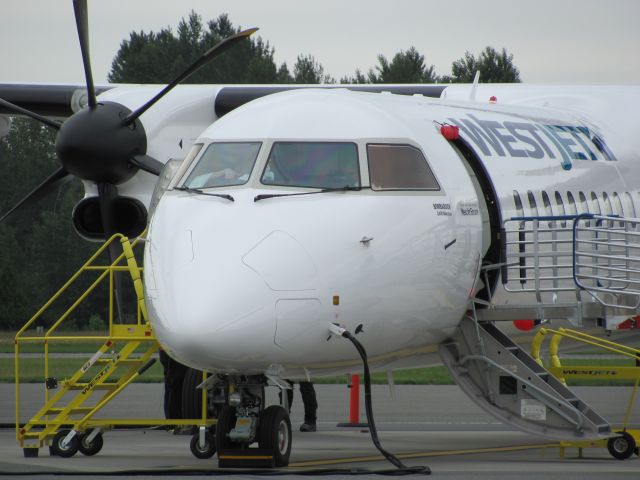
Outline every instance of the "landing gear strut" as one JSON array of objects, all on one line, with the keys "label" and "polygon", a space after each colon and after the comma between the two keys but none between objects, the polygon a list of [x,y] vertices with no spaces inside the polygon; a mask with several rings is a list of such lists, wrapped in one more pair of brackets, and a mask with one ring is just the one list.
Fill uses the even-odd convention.
[{"label": "landing gear strut", "polygon": [[[230,389],[229,404],[221,409],[218,419],[215,439],[218,452],[219,464],[220,468],[237,467],[286,467],[289,463],[292,439],[290,418],[287,410],[277,404],[265,408],[264,391],[266,380],[263,376],[229,378]],[[251,446],[257,442],[258,448]]]}]

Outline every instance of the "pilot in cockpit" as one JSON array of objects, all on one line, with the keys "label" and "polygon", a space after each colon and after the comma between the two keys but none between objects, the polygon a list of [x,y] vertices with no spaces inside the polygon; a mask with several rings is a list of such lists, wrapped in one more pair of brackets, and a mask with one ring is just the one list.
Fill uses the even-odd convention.
[{"label": "pilot in cockpit", "polygon": [[254,143],[214,143],[209,146],[184,184],[190,188],[206,188],[237,185],[242,185],[248,181],[259,147]]}]

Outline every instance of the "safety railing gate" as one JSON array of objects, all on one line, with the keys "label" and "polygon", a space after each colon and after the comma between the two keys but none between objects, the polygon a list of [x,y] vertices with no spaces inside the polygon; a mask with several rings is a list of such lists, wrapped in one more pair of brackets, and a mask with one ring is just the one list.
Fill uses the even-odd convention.
[{"label": "safety railing gate", "polygon": [[[202,390],[201,418],[175,419],[96,418],[96,414],[152,365],[159,347],[148,320],[144,301],[141,274],[142,268],[138,266],[133,249],[142,243],[138,238],[133,243],[118,233],[102,246],[24,326],[15,336],[16,438],[26,456],[37,456],[39,448],[49,444],[51,454],[69,457],[79,450],[86,455],[93,455],[102,448],[102,432],[116,426],[198,426],[198,453],[204,448],[205,430],[215,424],[215,420],[207,418],[207,392]],[[105,335],[65,335],[61,328],[77,308],[102,282],[109,282],[109,313],[108,330]],[[26,344],[42,346],[44,363],[44,405],[25,423],[21,417],[21,352]],[[51,348],[57,341],[72,344],[76,342],[102,344],[94,354],[88,354],[88,358],[79,360],[79,369],[68,378],[57,381],[51,366]],[[137,317],[134,323],[118,324],[114,319],[114,296],[115,275],[131,275],[137,299]],[[96,277],[93,282],[47,330],[41,333],[34,332],[34,327],[55,302],[68,295],[71,287],[83,276],[92,272]],[[122,252],[112,263],[105,265],[99,260],[109,250],[120,244]]]},{"label": "safety railing gate", "polygon": [[[633,382],[622,423],[615,428],[615,434],[609,438],[596,441],[562,441],[559,445],[561,454],[564,458],[565,450],[570,447],[577,448],[581,457],[583,448],[598,447],[606,447],[612,456],[619,459],[625,459],[631,457],[633,453],[638,454],[638,445],[640,441],[640,430],[631,428],[631,420],[640,380],[640,349],[602,338],[577,330],[561,328],[557,329],[540,328],[531,344],[531,356],[540,365],[544,367],[555,377],[565,385],[567,379],[580,379],[614,381],[624,380]],[[584,365],[584,360],[578,365],[563,365],[560,356],[560,343],[563,339],[586,346],[593,350],[609,354],[603,359],[598,359],[603,355],[593,354]],[[546,366],[542,346],[548,338],[548,361]],[[589,274],[589,279],[594,275]]]},{"label": "safety railing gate", "polygon": [[[609,323],[604,327],[614,328],[615,322],[636,315],[640,307],[640,219],[636,219],[588,214],[559,216],[513,217],[504,222],[502,233],[502,263],[483,267],[485,277],[492,270],[499,269],[502,283],[502,304],[493,297],[488,301],[477,300],[491,308],[478,310],[479,320],[501,320],[517,318],[533,318],[537,319],[568,318],[577,326],[581,326],[584,319],[606,319]],[[518,301],[504,302],[504,297],[519,296]]]}]

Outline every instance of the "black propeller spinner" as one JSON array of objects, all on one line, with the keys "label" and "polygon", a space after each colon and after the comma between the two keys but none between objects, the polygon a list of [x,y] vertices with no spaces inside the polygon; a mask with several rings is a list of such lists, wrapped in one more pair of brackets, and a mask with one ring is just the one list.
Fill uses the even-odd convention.
[{"label": "black propeller spinner", "polygon": [[114,102],[98,102],[92,77],[89,50],[87,0],[73,0],[74,9],[85,74],[88,97],[88,106],[61,123],[52,120],[1,99],[0,105],[16,112],[30,117],[58,130],[56,141],[56,152],[62,166],[53,173],[16,205],[0,217],[0,222],[8,219],[18,212],[20,208],[33,203],[55,188],[70,175],[97,183],[99,195],[99,207],[92,210],[100,219],[103,235],[106,239],[119,231],[116,217],[118,200],[117,186],[130,178],[140,169],[156,175],[160,174],[163,164],[146,154],[147,146],[147,137],[139,117],[172,89],[207,63],[237,43],[253,34],[257,28],[242,31],[223,40],[209,50],[151,99],[134,111]]},{"label": "black propeller spinner", "polygon": [[[56,152],[64,168],[68,173],[85,180],[99,183],[103,182],[118,185],[129,179],[137,172],[139,167],[131,161],[136,156],[145,154],[147,147],[147,139],[142,123],[138,119],[129,126],[123,123],[130,110],[117,103],[105,102],[82,110],[67,119],[60,128],[56,140]],[[157,175],[160,171],[155,168],[144,169]],[[162,165],[159,161],[157,166],[161,169]]]}]

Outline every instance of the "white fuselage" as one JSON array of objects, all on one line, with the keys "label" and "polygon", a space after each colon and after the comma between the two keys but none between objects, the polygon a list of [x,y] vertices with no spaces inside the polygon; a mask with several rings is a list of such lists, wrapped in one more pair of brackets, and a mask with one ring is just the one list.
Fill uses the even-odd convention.
[{"label": "white fuselage", "polygon": [[[392,95],[309,90],[272,95],[246,104],[212,124],[195,143],[252,142],[261,144],[251,174],[242,185],[204,189],[209,193],[231,195],[235,201],[177,189],[200,159],[182,166],[151,217],[144,262],[145,294],[153,328],[163,347],[175,358],[192,367],[214,372],[252,374],[265,373],[290,378],[354,371],[361,361],[350,343],[329,336],[328,326],[335,322],[356,334],[367,350],[372,367],[392,369],[421,363],[437,344],[448,339],[469,306],[469,297],[478,287],[478,268],[489,247],[487,208],[498,209],[501,219],[520,214],[534,214],[527,201],[529,191],[537,200],[538,214],[545,214],[542,193],[547,191],[554,205],[547,213],[581,213],[580,192],[628,196],[631,206],[638,212],[636,186],[640,180],[629,162],[633,150],[625,149],[625,138],[608,123],[596,124],[594,118],[547,108],[516,107]],[[270,153],[277,142],[351,142],[357,146],[361,190],[314,193],[319,189],[269,185],[262,182]],[[439,185],[437,190],[372,190],[367,149],[370,144],[410,146],[422,152]],[[460,124],[460,136],[474,149],[493,185],[498,205],[488,206],[462,155],[440,134],[440,124]],[[615,159],[592,143],[592,133],[606,139]],[[309,195],[280,196],[255,201],[257,195],[305,193]],[[518,211],[515,195],[519,195],[526,211]],[[556,191],[564,201],[558,205]]]},{"label": "white fuselage", "polygon": [[[145,257],[145,277],[147,300],[155,331],[169,352],[185,363],[210,370],[233,372],[273,372],[288,377],[352,370],[359,360],[353,346],[339,339],[328,340],[328,325],[335,321],[353,332],[362,324],[360,336],[374,365],[385,365],[413,356],[447,338],[465,311],[482,252],[481,221],[477,213],[478,199],[461,161],[429,120],[417,129],[400,117],[378,119],[383,112],[356,97],[345,99],[344,92],[303,92],[272,97],[237,110],[212,126],[202,135],[202,141],[257,141],[263,143],[250,179],[244,186],[214,189],[234,196],[235,202],[169,189],[153,215]],[[278,140],[309,141],[347,141],[357,143],[362,186],[369,186],[365,147],[372,142],[413,145],[425,152],[441,186],[440,191],[346,191],[253,200],[259,194],[300,192],[306,189],[261,186],[260,178],[272,144]],[[463,215],[460,205],[475,206],[476,216]],[[409,111],[416,110],[411,99],[405,99]]]}]

